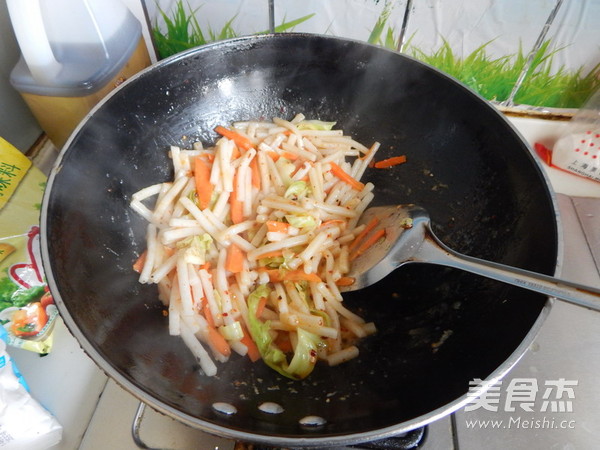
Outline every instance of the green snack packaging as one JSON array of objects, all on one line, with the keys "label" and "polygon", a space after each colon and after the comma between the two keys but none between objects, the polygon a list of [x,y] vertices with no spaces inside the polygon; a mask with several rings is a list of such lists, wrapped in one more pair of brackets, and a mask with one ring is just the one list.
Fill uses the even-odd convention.
[{"label": "green snack packaging", "polygon": [[52,330],[58,312],[51,295],[48,290],[41,261],[39,219],[42,197],[46,182],[46,176],[33,165],[29,159],[5,140],[0,137],[0,325],[4,327],[8,336],[7,340],[9,345],[41,353],[48,353],[52,346]]}]

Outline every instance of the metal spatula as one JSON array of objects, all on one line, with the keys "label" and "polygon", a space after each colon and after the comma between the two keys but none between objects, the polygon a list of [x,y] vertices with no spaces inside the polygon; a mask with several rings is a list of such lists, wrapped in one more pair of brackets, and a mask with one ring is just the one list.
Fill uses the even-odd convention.
[{"label": "metal spatula", "polygon": [[395,205],[368,208],[363,215],[361,223],[370,223],[375,216],[379,222],[372,232],[382,229],[386,230],[384,237],[363,252],[358,254],[352,262],[351,272],[346,275],[356,280],[352,285],[339,287],[342,292],[358,290],[373,284],[385,277],[400,266],[409,263],[429,263],[457,268],[496,280],[544,294],[581,306],[600,311],[600,290],[595,288],[563,280],[549,276],[484,260],[461,254],[449,248],[436,237],[432,230],[429,215],[423,208],[415,205]]}]

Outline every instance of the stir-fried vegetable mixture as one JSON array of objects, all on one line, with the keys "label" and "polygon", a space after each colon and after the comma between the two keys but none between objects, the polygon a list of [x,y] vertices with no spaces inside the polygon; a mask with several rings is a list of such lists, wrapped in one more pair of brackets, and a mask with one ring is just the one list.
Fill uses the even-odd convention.
[{"label": "stir-fried vegetable mixture", "polygon": [[[146,187],[132,196],[131,207],[149,221],[147,229],[147,249],[134,264],[141,283],[157,283],[162,302],[168,307],[169,330],[172,335],[179,335],[194,354],[206,376],[217,374],[216,360],[224,363],[233,352],[247,356],[254,361],[260,359],[281,374],[294,379],[307,377],[319,358],[334,366],[357,356],[356,340],[375,332],[375,327],[345,307],[338,286],[351,284],[353,280],[346,276],[356,253],[370,243],[365,225],[357,226],[360,216],[373,198],[373,184],[359,181],[380,147],[378,142],[368,148],[333,127],[336,123],[305,119],[302,114],[289,121],[276,118],[271,122],[239,122],[228,128],[220,126],[214,130],[221,136],[214,147],[204,149],[200,143],[188,150],[172,146],[170,152],[174,168],[174,181]],[[400,163],[389,160],[384,167]],[[152,210],[148,205],[155,198]]]}]

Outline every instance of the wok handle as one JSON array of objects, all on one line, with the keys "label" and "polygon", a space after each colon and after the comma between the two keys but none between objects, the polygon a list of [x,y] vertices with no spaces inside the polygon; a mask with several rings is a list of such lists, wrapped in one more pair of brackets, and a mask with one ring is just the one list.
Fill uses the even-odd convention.
[{"label": "wok handle", "polygon": [[430,231],[429,235],[424,241],[416,256],[415,260],[457,268],[492,279],[540,293],[580,306],[594,310],[600,311],[600,289],[521,269],[465,255],[452,250],[444,244]]},{"label": "wok handle", "polygon": [[144,402],[140,401],[137,408],[132,425],[131,430],[132,438],[136,446],[141,449],[150,450],[159,450],[161,449],[150,447],[145,444],[140,435],[141,424],[143,420],[144,414],[147,406]]}]

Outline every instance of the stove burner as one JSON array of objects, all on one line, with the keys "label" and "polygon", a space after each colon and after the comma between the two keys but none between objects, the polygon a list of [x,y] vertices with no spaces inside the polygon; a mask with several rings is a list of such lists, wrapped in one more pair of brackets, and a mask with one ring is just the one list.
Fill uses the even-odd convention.
[{"label": "stove burner", "polygon": [[[420,448],[424,443],[427,436],[427,426],[410,431],[398,436],[384,439],[345,447],[318,447],[313,450],[340,450],[344,449],[385,450],[412,450]],[[284,450],[274,447],[259,445],[243,445],[241,446],[236,446],[236,449],[251,450]],[[301,450],[292,448],[287,450]]]},{"label": "stove burner", "polygon": [[427,436],[427,426],[409,431],[400,436],[397,436],[381,440],[361,444],[350,447],[358,449],[383,450],[408,450],[417,449],[422,446]]}]

